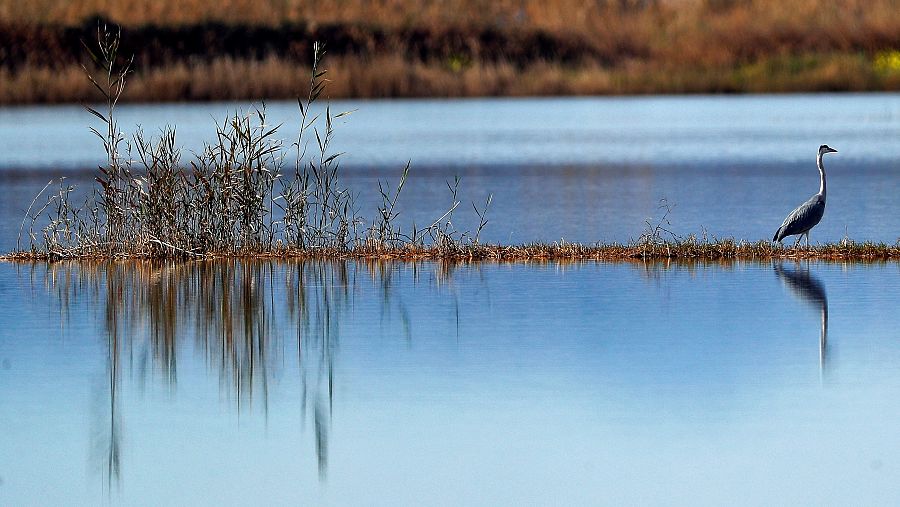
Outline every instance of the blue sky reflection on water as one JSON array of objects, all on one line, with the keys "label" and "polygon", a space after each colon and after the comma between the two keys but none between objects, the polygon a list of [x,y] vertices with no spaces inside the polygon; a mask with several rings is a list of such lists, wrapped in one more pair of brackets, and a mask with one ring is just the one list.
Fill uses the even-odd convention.
[{"label": "blue sky reflection on water", "polygon": [[[325,504],[735,504],[895,504],[900,497],[897,429],[900,386],[899,265],[787,264],[777,269],[769,264],[532,264],[442,267],[434,264],[305,264],[297,286],[298,264],[95,264],[42,266],[0,265],[0,504],[172,504],[320,503]],[[900,225],[895,203],[900,183],[900,94],[372,101],[334,104],[335,109],[359,109],[338,127],[337,148],[347,151],[345,181],[353,190],[373,189],[378,181],[396,181],[407,158],[414,170],[399,204],[402,223],[431,223],[449,201],[444,182],[460,174],[463,209],[453,220],[462,229],[473,228],[470,203],[495,195],[484,240],[508,243],[539,241],[626,241],[637,237],[667,199],[672,231],[749,240],[769,239],[788,211],[818,189],[814,148],[825,142],[841,151],[827,160],[829,207],[811,240],[896,241]],[[77,106],[0,108],[0,252],[14,248],[23,211],[50,177],[66,175],[86,192],[103,152],[86,130],[91,117]],[[177,123],[181,143],[190,150],[212,134],[212,121],[245,104],[123,106],[123,125],[142,124],[149,132],[166,123]],[[269,104],[272,120],[292,125],[294,103]],[[375,196],[359,193],[361,213],[373,217]]]},{"label": "blue sky reflection on water", "polygon": [[[820,143],[836,146],[847,160],[891,163],[900,156],[900,94],[895,93],[829,94],[524,98],[365,100],[332,102],[333,111],[355,111],[337,123],[337,150],[347,152],[346,163],[356,167],[402,166],[411,159],[414,167],[443,166],[458,167],[493,165],[658,165],[718,162],[741,163],[794,163],[808,160]],[[87,129],[94,118],[79,106],[0,107],[0,166],[35,169],[88,168],[104,162],[103,150]],[[261,103],[127,104],[120,106],[119,124],[129,133],[138,125],[151,135],[167,124],[177,126],[181,145],[194,152],[215,135],[215,125],[237,110],[248,111],[262,104]],[[271,125],[285,123],[280,131],[288,144],[293,140],[299,115],[294,100],[266,103]]]},{"label": "blue sky reflection on water", "polygon": [[[0,266],[0,365],[0,424],[6,436],[0,443],[0,502],[18,504],[39,492],[48,503],[237,503],[279,501],[329,503],[712,503],[890,503],[898,498],[897,396],[900,392],[897,265],[784,264],[783,274],[768,264],[651,265],[598,263],[459,266],[448,271],[437,265],[303,265],[303,298],[297,297],[296,265],[173,265],[56,266],[51,284],[45,267]],[[829,313],[824,363],[820,356],[823,304]],[[118,472],[110,473],[109,448],[118,448]],[[110,343],[116,343],[117,361],[110,359]]]}]

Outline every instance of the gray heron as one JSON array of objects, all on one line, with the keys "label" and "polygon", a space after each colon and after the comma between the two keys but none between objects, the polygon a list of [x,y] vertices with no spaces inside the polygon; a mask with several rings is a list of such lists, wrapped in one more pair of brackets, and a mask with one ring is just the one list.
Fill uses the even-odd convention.
[{"label": "gray heron", "polygon": [[773,241],[781,243],[784,238],[794,235],[799,235],[794,246],[798,245],[805,234],[807,243],[809,247],[809,230],[818,224],[824,214],[826,202],[826,181],[823,163],[823,156],[827,153],[836,153],[838,151],[826,145],[821,145],[818,151],[817,160],[817,165],[820,175],[820,188],[819,192],[794,210],[788,215],[773,237]]}]

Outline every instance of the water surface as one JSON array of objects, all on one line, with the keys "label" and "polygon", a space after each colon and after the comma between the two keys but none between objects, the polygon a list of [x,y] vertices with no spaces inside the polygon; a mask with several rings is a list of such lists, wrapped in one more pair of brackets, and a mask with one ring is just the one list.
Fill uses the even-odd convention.
[{"label": "water surface", "polygon": [[[900,372],[898,264],[803,263],[615,264],[255,263],[236,261],[180,264],[139,262],[28,264],[0,263],[0,504],[428,504],[896,504],[900,498],[898,448]],[[337,148],[347,152],[343,175],[363,216],[374,217],[377,181],[396,181],[407,158],[414,170],[399,203],[402,225],[432,223],[451,202],[444,182],[460,175],[462,203],[452,221],[462,231],[477,225],[470,203],[495,195],[483,239],[507,243],[539,241],[629,241],[669,210],[667,228],[679,235],[769,239],[788,211],[818,190],[815,149],[825,142],[841,151],[825,160],[829,178],[828,210],[811,240],[897,241],[900,226],[894,198],[900,191],[900,94],[341,102],[334,108],[359,110],[338,127]],[[23,212],[49,179],[63,176],[86,198],[103,151],[87,132],[91,117],[75,106],[0,108],[0,252],[15,249]],[[148,132],[174,122],[186,150],[196,149],[235,104],[123,106],[122,125],[141,123]],[[285,121],[286,143],[295,117],[293,103],[269,104],[272,123]]]},{"label": "water surface", "polygon": [[445,266],[434,264],[267,264],[234,262],[181,264],[122,263],[39,266],[0,264],[0,400],[2,503],[147,503],[235,504],[258,503],[393,504],[604,503],[892,503],[900,497],[896,399],[900,392],[897,265],[771,264],[680,265],[572,264]]},{"label": "water surface", "polygon": [[[346,162],[354,167],[401,166],[409,159],[417,166],[633,164],[688,164],[713,161],[725,163],[776,163],[808,161],[821,143],[839,147],[847,161],[895,161],[900,154],[900,93],[867,93],[863,94],[826,94],[602,97],[369,100],[338,101],[331,103],[333,111],[354,111],[350,116],[336,121],[337,142],[347,154]],[[86,127],[97,120],[78,106],[0,108],[0,166],[33,168],[90,167],[103,162],[103,152]],[[262,103],[179,104],[121,105],[118,118],[123,129],[130,132],[138,125],[151,135],[166,124],[177,125],[180,142],[188,150],[196,150],[215,135],[215,122],[221,123],[237,110],[248,111]],[[284,124],[281,133],[286,141],[293,141],[299,121],[296,101],[265,103],[271,125]]]}]

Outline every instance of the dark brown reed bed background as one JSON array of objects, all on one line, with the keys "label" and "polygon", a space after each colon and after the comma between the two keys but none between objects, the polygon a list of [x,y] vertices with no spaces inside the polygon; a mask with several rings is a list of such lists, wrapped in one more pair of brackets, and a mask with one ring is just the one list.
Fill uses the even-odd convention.
[{"label": "dark brown reed bed background", "polygon": [[585,2],[579,0],[455,1],[400,0],[312,2],[304,0],[85,0],[74,2],[0,0],[0,104],[82,101],[95,98],[80,76],[80,39],[90,38],[100,17],[127,29],[123,51],[136,56],[135,72],[123,100],[148,101],[293,98],[303,89],[309,69],[312,40],[328,40],[329,66],[336,78],[331,97],[546,95],[652,93],[700,93],[900,90],[900,0],[803,0],[788,2],[773,0],[628,0]]}]

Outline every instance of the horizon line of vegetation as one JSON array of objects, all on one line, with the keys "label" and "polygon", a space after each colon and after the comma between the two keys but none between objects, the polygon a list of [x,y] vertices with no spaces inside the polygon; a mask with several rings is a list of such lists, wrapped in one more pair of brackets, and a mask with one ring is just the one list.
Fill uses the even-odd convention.
[{"label": "horizon line of vegetation", "polygon": [[105,108],[84,107],[100,122],[100,128],[90,127],[103,145],[107,157],[90,195],[81,203],[74,202],[73,189],[64,179],[49,182],[33,200],[22,221],[15,251],[0,258],[4,260],[54,261],[72,259],[204,259],[230,257],[342,259],[348,258],[464,261],[684,259],[710,260],[733,259],[816,258],[838,260],[875,260],[900,259],[900,241],[894,245],[854,242],[850,240],[808,248],[786,248],[763,241],[755,242],[677,236],[669,230],[669,207],[657,223],[648,220],[638,239],[626,244],[591,244],[566,243],[513,245],[485,244],[480,240],[493,194],[481,204],[471,203],[478,225],[473,231],[456,229],[453,215],[460,213],[459,178],[447,183],[449,203],[428,225],[404,228],[397,224],[399,199],[411,170],[408,162],[395,185],[379,181],[377,190],[381,203],[373,220],[360,216],[353,191],[342,184],[340,177],[341,152],[333,151],[334,120],[350,114],[316,106],[329,82],[321,65],[324,49],[316,42],[306,95],[297,100],[299,125],[295,139],[288,147],[277,136],[283,125],[268,125],[264,105],[247,113],[236,112],[217,127],[216,138],[186,159],[176,142],[175,126],[165,127],[157,137],[147,137],[140,129],[128,136],[119,129],[115,112],[134,62],[120,53],[120,31],[98,26],[97,43],[84,45],[97,70],[83,69],[91,85],[103,96]]}]

